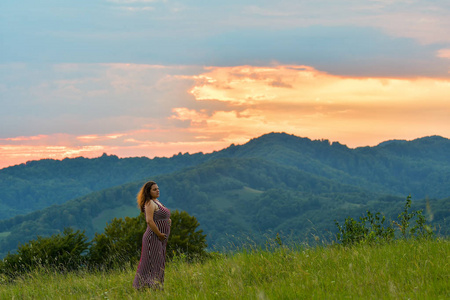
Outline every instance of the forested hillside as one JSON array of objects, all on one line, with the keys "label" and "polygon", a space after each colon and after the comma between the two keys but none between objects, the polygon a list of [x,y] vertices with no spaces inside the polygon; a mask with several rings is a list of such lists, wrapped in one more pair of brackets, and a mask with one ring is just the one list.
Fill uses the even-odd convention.
[{"label": "forested hillside", "polygon": [[[413,194],[413,209],[425,209],[428,197],[428,208],[426,214],[434,227],[442,234],[447,234],[447,222],[450,210],[450,141],[440,137],[429,137],[409,142],[403,141],[386,142],[374,147],[350,149],[343,145],[326,141],[314,141],[285,134],[272,133],[250,141],[245,145],[229,147],[221,151],[208,154],[178,155],[171,158],[139,158],[119,159],[114,156],[103,156],[97,159],[68,159],[61,161],[40,161],[1,170],[2,193],[8,194],[6,183],[23,182],[29,188],[13,186],[12,191],[21,197],[32,195],[46,195],[42,199],[59,198],[50,203],[55,205],[24,215],[0,221],[0,253],[14,250],[19,242],[25,242],[39,235],[49,235],[60,231],[67,226],[85,230],[90,237],[96,232],[100,232],[113,217],[135,216],[139,213],[135,204],[135,196],[141,185],[148,179],[157,180],[161,190],[161,199],[169,208],[184,210],[198,219],[207,237],[209,246],[213,248],[228,247],[248,237],[257,242],[263,241],[267,234],[272,235],[278,233],[304,239],[319,235],[330,238],[335,229],[334,219],[342,221],[347,216],[358,217],[367,210],[384,213],[388,218],[395,219],[404,204],[407,194]],[[78,198],[70,200],[70,195],[64,193],[65,187],[79,191]],[[25,203],[33,202],[34,196],[30,196]],[[9,202],[1,200],[2,205],[7,206]]]},{"label": "forested hillside", "polygon": [[372,191],[403,196],[408,193],[418,198],[429,197],[443,198],[450,195],[450,154],[450,140],[438,136],[422,138],[410,142],[404,141],[391,141],[382,143],[378,146],[350,149],[336,142],[332,143],[326,140],[316,141],[282,133],[271,133],[252,140],[243,145],[237,146],[233,145],[221,151],[211,153],[179,154],[169,158],[158,158],[150,159],[145,157],[120,159],[116,156],[103,154],[100,158],[90,159],[81,157],[73,159],[34,161],[0,170],[0,220],[10,218],[16,215],[25,214],[56,204],[60,204],[92,192],[162,174],[167,174],[189,166],[194,166],[209,160],[226,157],[247,158],[259,158],[298,168],[316,175],[365,188]]},{"label": "forested hillside", "polygon": [[359,186],[373,191],[402,196],[410,193],[415,198],[432,197],[442,198],[450,195],[450,140],[437,136],[427,137],[410,141],[388,141],[374,147],[363,147],[351,149],[337,142],[331,143],[327,140],[312,140],[282,133],[271,133],[252,140],[241,146],[233,146],[217,153],[215,157],[257,157],[282,164],[296,167],[302,170],[331,179],[335,179],[341,182]]},{"label": "forested hillside", "polygon": [[33,161],[0,170],[0,220],[10,218],[16,215],[23,215],[56,204],[62,204],[69,200],[100,190],[164,173],[169,173],[193,165],[200,163],[206,158],[202,153],[191,155],[181,154],[168,158],[157,158],[151,159],[144,157],[128,158],[120,159],[116,156],[103,154],[100,158],[90,159],[82,157],[71,159],[67,158],[61,161],[48,159]]}]

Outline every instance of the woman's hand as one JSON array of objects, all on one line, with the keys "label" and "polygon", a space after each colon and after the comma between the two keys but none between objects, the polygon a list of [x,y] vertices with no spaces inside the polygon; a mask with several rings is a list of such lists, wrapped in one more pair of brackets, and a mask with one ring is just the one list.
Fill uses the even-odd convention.
[{"label": "woman's hand", "polygon": [[169,226],[173,225],[172,224],[172,220],[170,218],[169,220]]},{"label": "woman's hand", "polygon": [[159,240],[163,242],[163,241],[167,239],[167,235],[165,234],[160,234],[162,235],[158,236]]}]

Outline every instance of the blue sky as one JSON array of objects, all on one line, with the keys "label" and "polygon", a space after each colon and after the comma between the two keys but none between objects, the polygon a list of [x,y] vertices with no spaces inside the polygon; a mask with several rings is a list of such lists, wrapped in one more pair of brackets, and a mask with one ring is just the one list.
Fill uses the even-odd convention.
[{"label": "blue sky", "polygon": [[450,49],[450,24],[448,20],[449,5],[447,1],[228,1],[149,1],[120,0],[116,1],[2,1],[1,8],[2,62],[75,63],[109,63],[116,62],[171,65],[169,64],[230,66],[247,64],[266,65],[271,63],[312,65],[324,71],[348,75],[403,76],[448,76],[449,61],[435,55],[440,49]]},{"label": "blue sky", "polygon": [[[376,144],[390,138],[410,139],[433,134],[448,136],[449,98],[450,54],[450,5],[448,1],[192,1],[124,0],[84,1],[18,1],[0,2],[0,167],[45,157],[60,158],[80,155],[95,156],[105,152],[122,156],[141,156],[170,155],[174,153],[218,150],[232,143],[240,143],[268,131],[284,131],[302,136],[337,140],[352,147]],[[400,116],[401,112],[411,120],[416,119],[416,126]],[[309,75],[312,81],[298,80]]]}]

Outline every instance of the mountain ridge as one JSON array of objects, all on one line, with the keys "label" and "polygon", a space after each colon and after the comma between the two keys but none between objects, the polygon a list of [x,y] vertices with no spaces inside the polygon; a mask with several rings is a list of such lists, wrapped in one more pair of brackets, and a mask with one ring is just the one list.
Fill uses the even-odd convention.
[{"label": "mountain ridge", "polygon": [[[328,214],[341,218],[362,213],[367,209],[381,211],[391,217],[395,217],[395,209],[399,210],[407,195],[412,193],[415,207],[425,209],[427,195],[431,204],[436,226],[444,224],[449,216],[449,206],[450,158],[445,155],[450,148],[450,140],[436,136],[407,142],[394,142],[379,146],[352,149],[338,143],[325,140],[312,140],[283,133],[269,133],[242,145],[233,145],[213,153],[180,154],[167,158],[119,158],[113,155],[104,155],[95,159],[78,158],[59,161],[30,162],[27,166],[21,166],[28,172],[20,173],[20,167],[12,172],[0,171],[0,206],[7,207],[2,195],[13,190],[10,199],[17,200],[15,196],[26,195],[25,205],[31,206],[30,194],[58,196],[58,192],[82,189],[85,193],[63,201],[59,200],[28,214],[0,220],[0,253],[13,250],[19,242],[24,242],[38,234],[47,235],[59,232],[66,226],[86,230],[91,235],[102,230],[107,222],[114,217],[132,216],[139,213],[134,202],[139,187],[147,180],[156,179],[163,193],[164,201],[172,209],[185,210],[196,216],[208,237],[210,245],[222,247],[227,241],[226,235],[233,231],[255,235],[257,241],[267,230],[290,231],[296,235],[309,233],[313,221],[316,231],[332,230],[333,223]],[[8,189],[7,182],[19,184]],[[294,213],[287,218],[281,216],[287,212]],[[276,198],[270,208],[265,206]],[[250,211],[249,215],[241,214],[241,211]],[[275,225],[266,220],[277,220]]]},{"label": "mountain ridge", "polygon": [[[180,154],[167,158],[158,157],[151,159],[145,157],[119,158],[113,154],[91,159],[82,157],[60,160],[43,159],[0,170],[0,220],[57,204],[100,190],[144,178],[169,173],[222,157],[258,157],[291,166],[331,179],[337,179],[349,184],[360,185],[374,191],[392,188],[392,193],[397,195],[412,194],[418,197],[444,197],[450,194],[450,186],[445,182],[450,182],[450,155],[450,140],[439,136],[429,136],[405,142],[390,142],[382,146],[350,148],[337,142],[331,142],[327,140],[314,140],[285,133],[272,132],[253,139],[242,145],[232,145],[219,151],[210,153]],[[407,181],[416,181],[414,189]]]}]

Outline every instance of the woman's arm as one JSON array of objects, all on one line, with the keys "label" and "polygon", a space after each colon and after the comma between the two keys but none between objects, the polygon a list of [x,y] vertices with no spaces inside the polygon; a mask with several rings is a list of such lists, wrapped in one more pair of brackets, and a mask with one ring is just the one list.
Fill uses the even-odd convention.
[{"label": "woman's arm", "polygon": [[150,201],[146,203],[145,208],[146,221],[149,226],[153,232],[157,235],[160,241],[164,241],[167,237],[166,234],[161,233],[158,228],[156,224],[153,219],[153,215],[156,207],[156,204],[152,201]]}]

